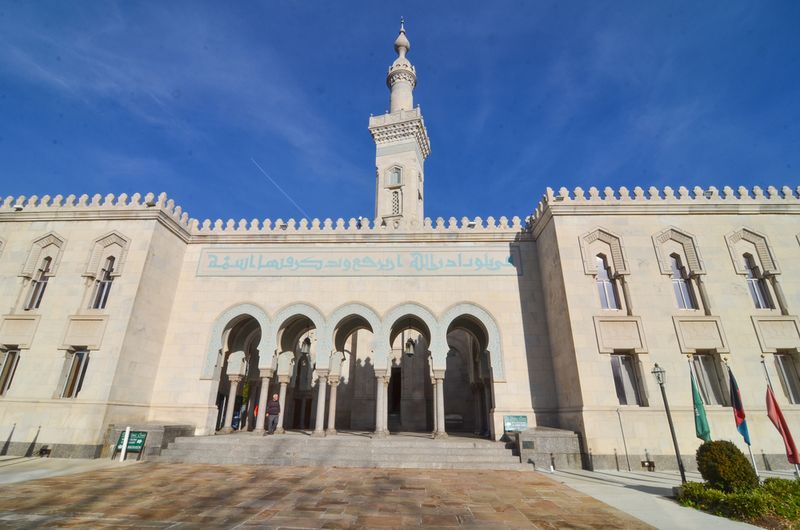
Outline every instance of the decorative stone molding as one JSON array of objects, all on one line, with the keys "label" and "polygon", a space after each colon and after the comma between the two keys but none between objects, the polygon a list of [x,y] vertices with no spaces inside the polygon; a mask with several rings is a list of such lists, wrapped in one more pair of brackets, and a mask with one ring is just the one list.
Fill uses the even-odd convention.
[{"label": "decorative stone molding", "polygon": [[652,236],[654,246],[659,267],[661,274],[668,275],[672,274],[670,259],[670,252],[665,248],[670,241],[674,242],[681,246],[683,250],[684,264],[691,274],[705,274],[703,264],[697,246],[695,236],[674,227],[670,227]]},{"label": "decorative stone molding", "polygon": [[648,353],[645,335],[641,319],[637,316],[597,316],[593,317],[599,353],[609,354],[622,351],[632,351],[638,354]]},{"label": "decorative stone molding", "polygon": [[427,308],[415,303],[405,303],[393,308],[386,313],[382,320],[383,324],[375,352],[374,366],[376,371],[388,369],[390,359],[391,340],[390,336],[392,328],[399,319],[409,315],[417,318],[424,323],[430,333],[430,341],[428,348],[431,353],[431,365],[437,367],[446,365],[447,345],[439,326],[438,320]]},{"label": "decorative stone molding", "polygon": [[415,140],[424,160],[429,156],[431,151],[429,139],[420,108],[406,110],[402,110],[377,116],[369,117],[369,129],[377,146],[409,139]]},{"label": "decorative stone molding", "polygon": [[71,350],[77,347],[84,347],[90,350],[99,350],[101,346],[108,319],[108,315],[73,315],[69,316],[62,344],[59,349],[67,350]]},{"label": "decorative stone molding", "polygon": [[114,269],[111,276],[115,277],[121,275],[129,244],[129,240],[117,231],[112,231],[95,240],[92,249],[87,265],[86,269],[82,276],[91,277],[96,277],[102,265],[103,259],[112,256],[115,258]]},{"label": "decorative stone molding", "polygon": [[726,241],[733,263],[736,273],[742,275],[747,274],[742,257],[744,252],[738,245],[740,241],[745,241],[752,244],[755,250],[762,272],[770,274],[780,274],[779,267],[772,255],[767,237],[753,230],[744,227],[725,236]]},{"label": "decorative stone molding", "polygon": [[0,321],[0,344],[4,346],[15,346],[22,349],[29,348],[35,334],[40,319],[40,315],[4,315]]},{"label": "decorative stone molding", "polygon": [[50,257],[51,261],[49,275],[55,275],[58,267],[65,243],[65,239],[54,232],[50,233],[33,241],[27,258],[20,275],[30,279],[36,274],[36,270],[41,264],[43,259]]},{"label": "decorative stone molding", "polygon": [[594,244],[598,241],[604,244],[606,253],[615,274],[620,275],[625,275],[629,274],[626,261],[623,250],[621,237],[605,229],[599,228],[579,236],[579,242],[583,261],[584,271],[586,275],[597,275],[597,267],[595,259],[598,252],[594,252],[596,245]]},{"label": "decorative stone molding", "polygon": [[683,354],[695,354],[699,350],[712,350],[718,353],[730,353],[729,345],[719,316],[688,316],[675,315],[673,321],[680,349]]},{"label": "decorative stone molding", "polygon": [[795,316],[751,316],[755,330],[762,352],[767,353],[777,353],[778,350],[788,350],[796,352],[800,352],[800,319]]}]

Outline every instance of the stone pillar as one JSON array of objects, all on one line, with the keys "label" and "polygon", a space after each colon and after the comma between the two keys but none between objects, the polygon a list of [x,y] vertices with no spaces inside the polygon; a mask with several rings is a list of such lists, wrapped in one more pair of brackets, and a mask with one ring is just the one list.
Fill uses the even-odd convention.
[{"label": "stone pillar", "polygon": [[483,414],[482,411],[483,405],[480,386],[478,383],[472,383],[474,411],[474,422],[473,435],[479,435],[482,431]]},{"label": "stone pillar", "polygon": [[230,387],[228,400],[226,408],[226,427],[222,429],[222,433],[231,433],[235,431],[232,426],[234,411],[234,407],[239,384],[242,379],[242,376],[229,376]]},{"label": "stone pillar", "polygon": [[331,375],[329,378],[330,387],[329,408],[326,435],[335,435],[337,431],[335,427],[336,423],[336,409],[337,389],[339,381],[339,375]]},{"label": "stone pillar", "polygon": [[325,435],[324,425],[325,413],[325,408],[327,385],[327,380],[328,371],[318,371],[318,394],[316,408],[315,428],[311,436],[320,437],[324,437]]},{"label": "stone pillar", "polygon": [[445,423],[444,400],[444,370],[434,370],[435,383],[435,393],[436,427],[434,433],[434,438],[447,438]]},{"label": "stone pillar", "polygon": [[385,374],[376,375],[377,392],[376,393],[376,410],[375,433],[375,437],[386,437],[388,433],[386,429],[387,422],[386,399],[386,390],[387,386],[384,382],[386,378]]},{"label": "stone pillar", "polygon": [[254,434],[259,434],[263,435],[265,431],[265,418],[267,402],[269,398],[269,385],[272,374],[272,369],[260,369],[261,382],[261,386],[258,403],[258,412]]},{"label": "stone pillar", "polygon": [[705,316],[711,316],[711,308],[710,303],[706,289],[701,275],[695,273],[692,277],[694,278],[698,288],[698,292]]},{"label": "stone pillar", "polygon": [[286,401],[286,393],[287,387],[291,376],[285,375],[279,375],[278,377],[280,385],[279,396],[279,401],[281,408],[281,412],[279,416],[278,427],[277,425],[276,432],[278,434],[282,434],[285,432],[284,427],[284,421],[285,413],[287,405],[285,401]]},{"label": "stone pillar", "polygon": [[245,411],[245,417],[248,421],[240,421],[240,430],[246,430],[250,428],[252,421],[256,420],[254,413],[255,406],[256,402],[256,397],[253,391],[255,385],[254,383],[259,380],[250,380],[249,383],[250,392],[249,393]]},{"label": "stone pillar", "polygon": [[782,288],[778,280],[777,275],[773,274],[769,274],[769,279],[776,297],[781,314],[785,316],[789,314],[787,302],[784,295]]},{"label": "stone pillar", "polygon": [[626,311],[627,316],[633,316],[633,311],[629,289],[628,285],[625,278],[625,275],[617,274],[616,277],[619,281],[622,288],[622,293]]}]

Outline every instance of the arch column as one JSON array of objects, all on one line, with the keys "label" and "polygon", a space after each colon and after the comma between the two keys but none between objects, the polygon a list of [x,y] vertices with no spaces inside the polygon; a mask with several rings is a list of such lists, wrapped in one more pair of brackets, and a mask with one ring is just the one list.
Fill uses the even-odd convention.
[{"label": "arch column", "polygon": [[320,437],[325,437],[325,432],[324,428],[325,408],[328,370],[318,370],[318,392],[316,408],[315,428],[311,436]]},{"label": "arch column", "polygon": [[278,424],[275,432],[282,435],[285,431],[284,426],[284,422],[286,407],[287,406],[285,402],[286,398],[286,392],[290,377],[289,375],[279,375],[278,377],[280,386],[279,393],[279,401],[281,408]]},{"label": "arch column", "polygon": [[375,432],[375,437],[381,438],[388,436],[387,423],[387,396],[388,378],[386,374],[386,370],[380,371],[376,370],[376,383],[377,387],[376,398],[376,409]]},{"label": "arch column", "polygon": [[266,407],[269,395],[269,384],[273,374],[273,369],[261,369],[260,372],[261,382],[261,386],[258,403],[258,412],[254,434],[264,435],[265,430],[265,419]]},{"label": "arch column", "polygon": [[244,376],[232,375],[229,378],[230,385],[228,401],[226,407],[226,427],[222,429],[222,432],[227,434],[235,432],[232,426],[233,422],[234,406],[239,384],[242,380]]},{"label": "arch column", "polygon": [[335,427],[337,391],[339,380],[339,375],[333,374],[329,376],[330,391],[328,417],[326,435],[335,435],[337,432]]},{"label": "arch column", "polygon": [[433,435],[434,438],[446,438],[447,434],[445,428],[444,397],[444,382],[445,370],[434,370],[434,383],[435,397],[434,401],[435,411],[435,427]]}]

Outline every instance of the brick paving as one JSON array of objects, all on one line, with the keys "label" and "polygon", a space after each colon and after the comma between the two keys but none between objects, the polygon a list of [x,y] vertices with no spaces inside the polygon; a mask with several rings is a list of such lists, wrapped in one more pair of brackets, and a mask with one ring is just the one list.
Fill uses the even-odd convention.
[{"label": "brick paving", "polygon": [[638,529],[651,527],[607,505],[534,472],[325,468],[307,468],[144,463],[133,466],[32,481],[0,487],[0,527],[5,528],[314,528],[542,528]]}]

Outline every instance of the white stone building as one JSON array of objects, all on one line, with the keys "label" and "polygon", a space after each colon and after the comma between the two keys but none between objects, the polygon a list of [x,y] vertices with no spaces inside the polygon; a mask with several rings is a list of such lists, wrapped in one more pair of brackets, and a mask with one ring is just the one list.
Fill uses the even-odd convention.
[{"label": "white stone building", "polygon": [[403,29],[394,44],[398,56],[388,71],[391,111],[368,121],[376,147],[376,219],[196,221],[163,195],[7,197],[0,207],[0,450],[21,455],[46,444],[56,456],[100,456],[111,423],[192,424],[197,436],[229,432],[232,426],[263,432],[263,412],[268,394],[281,394],[283,427],[333,436],[337,430],[373,431],[377,437],[395,431],[482,433],[499,440],[508,416],[523,416],[529,426],[548,426],[580,433],[587,466],[613,467],[625,453],[634,464],[649,458],[673,466],[673,450],[659,389],[650,373],[656,363],[668,370],[666,389],[687,464],[696,447],[689,377],[690,365],[698,377],[714,437],[740,442],[729,403],[726,362],[738,377],[755,452],[774,466],[786,465],[781,440],[765,413],[766,366],[790,426],[800,435],[800,320],[800,188],[599,190],[547,191],[530,218],[430,220],[424,217],[424,162],[431,150],[420,108],[412,106],[416,72],[406,56],[410,45]]}]

